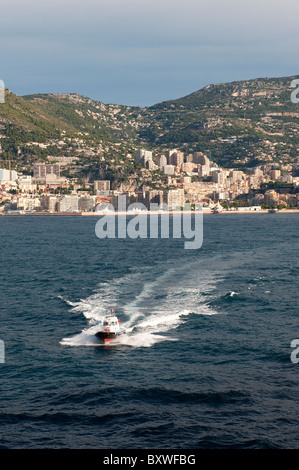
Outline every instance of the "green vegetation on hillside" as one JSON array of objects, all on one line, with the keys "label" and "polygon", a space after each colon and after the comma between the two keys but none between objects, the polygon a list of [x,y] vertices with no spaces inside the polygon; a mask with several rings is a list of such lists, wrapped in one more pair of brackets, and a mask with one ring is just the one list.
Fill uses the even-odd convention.
[{"label": "green vegetation on hillside", "polygon": [[83,177],[104,177],[120,182],[131,178],[138,168],[127,154],[134,156],[137,148],[151,148],[157,153],[176,147],[186,154],[201,151],[208,155],[218,164],[225,167],[246,168],[265,162],[296,162],[299,154],[299,106],[292,103],[290,97],[293,90],[290,86],[292,80],[299,77],[283,77],[279,78],[264,78],[224,84],[210,85],[185,97],[160,103],[148,108],[143,108],[106,104],[75,94],[40,94],[20,97],[7,90],[5,104],[0,104],[0,130],[1,142],[0,165],[6,165],[9,159],[15,168],[30,168],[34,161],[46,161],[49,156],[75,156],[79,158],[77,173]]}]

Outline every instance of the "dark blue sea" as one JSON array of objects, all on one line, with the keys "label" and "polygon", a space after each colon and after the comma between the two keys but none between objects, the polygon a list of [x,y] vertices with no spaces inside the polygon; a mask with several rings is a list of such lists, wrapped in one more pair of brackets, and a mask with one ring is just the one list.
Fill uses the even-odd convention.
[{"label": "dark blue sea", "polygon": [[[204,240],[200,250],[185,249],[182,239],[98,239],[95,234],[96,217],[64,216],[4,216],[0,217],[1,248],[0,299],[1,321],[0,337],[5,345],[5,363],[0,364],[0,447],[10,449],[66,448],[75,449],[228,449],[299,448],[299,365],[291,361],[291,341],[299,336],[298,313],[298,248],[299,214],[204,215]],[[113,307],[128,332],[122,338],[107,345],[100,344],[94,335],[99,319]]]}]

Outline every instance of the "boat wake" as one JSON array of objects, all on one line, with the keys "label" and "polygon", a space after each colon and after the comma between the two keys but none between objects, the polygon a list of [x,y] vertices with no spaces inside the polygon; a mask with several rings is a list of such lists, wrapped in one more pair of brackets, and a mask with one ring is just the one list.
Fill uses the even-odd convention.
[{"label": "boat wake", "polygon": [[192,270],[188,265],[188,274],[184,268],[172,267],[162,273],[152,272],[153,268],[144,269],[140,271],[126,275],[119,279],[109,282],[100,284],[93,295],[76,303],[65,301],[72,307],[72,311],[83,315],[88,321],[88,325],[78,334],[61,340],[60,344],[71,346],[103,346],[95,336],[101,322],[111,307],[115,308],[117,315],[120,319],[122,328],[127,332],[109,343],[109,346],[125,345],[136,348],[143,347],[149,347],[161,341],[175,341],[179,338],[172,332],[187,320],[190,314],[207,315],[213,315],[219,313],[210,306],[207,299],[215,287],[216,281],[210,274],[200,276],[195,262]]}]

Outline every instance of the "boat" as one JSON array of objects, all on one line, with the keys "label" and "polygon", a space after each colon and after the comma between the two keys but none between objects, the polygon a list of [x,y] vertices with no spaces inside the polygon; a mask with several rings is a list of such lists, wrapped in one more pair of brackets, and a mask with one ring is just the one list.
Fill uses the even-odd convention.
[{"label": "boat", "polygon": [[272,208],[268,210],[268,213],[276,213],[280,211],[276,208]]},{"label": "boat", "polygon": [[115,314],[114,310],[111,309],[111,313],[107,315],[103,318],[99,331],[94,335],[98,338],[103,342],[106,343],[117,338],[126,332],[126,330],[120,327],[120,321],[116,315]]}]

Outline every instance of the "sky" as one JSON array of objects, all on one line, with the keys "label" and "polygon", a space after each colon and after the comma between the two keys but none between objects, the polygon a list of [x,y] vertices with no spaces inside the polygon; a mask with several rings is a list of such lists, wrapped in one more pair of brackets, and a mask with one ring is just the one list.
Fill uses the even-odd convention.
[{"label": "sky", "polygon": [[19,95],[39,93],[77,93],[105,103],[113,103],[134,106],[149,106],[166,100],[179,98],[200,89],[209,84],[263,77],[275,77],[297,75],[299,70],[298,39],[299,1],[295,0],[160,0],[11,0],[7,2],[0,0],[0,80],[4,81],[7,88]]}]

